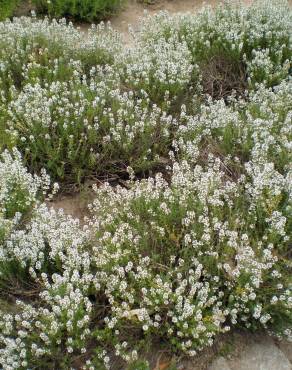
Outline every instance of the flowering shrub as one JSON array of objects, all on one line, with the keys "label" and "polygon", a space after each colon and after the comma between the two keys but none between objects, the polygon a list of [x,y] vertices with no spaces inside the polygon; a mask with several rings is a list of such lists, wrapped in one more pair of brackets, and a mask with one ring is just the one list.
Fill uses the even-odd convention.
[{"label": "flowering shrub", "polygon": [[[257,83],[264,82],[269,86],[276,84],[290,74],[292,52],[291,45],[291,21],[292,13],[287,1],[261,1],[255,1],[249,8],[238,4],[234,5],[231,1],[220,5],[214,11],[209,7],[204,7],[195,17],[191,15],[179,15],[173,18],[166,13],[161,13],[154,17],[149,17],[144,22],[139,37],[145,45],[153,43],[160,39],[167,40],[174,38],[179,38],[183,44],[187,45],[192,55],[193,63],[198,64],[205,79],[205,88],[208,81],[212,83],[213,89],[224,89],[224,84],[228,83],[230,76],[224,76],[220,70],[230,66],[235,66],[228,71],[232,73],[238,78],[245,79],[251,88]],[[212,89],[206,91],[212,94]],[[227,77],[227,81],[222,80]]]},{"label": "flowering shrub", "polygon": [[24,89],[10,105],[8,110],[9,116],[7,123],[11,132],[17,139],[18,144],[26,154],[29,163],[35,168],[46,163],[46,167],[54,177],[80,182],[85,175],[95,174],[96,175],[105,174],[107,170],[111,173],[125,171],[125,166],[130,165],[138,171],[148,170],[159,158],[159,154],[166,154],[169,143],[169,128],[172,123],[172,118],[168,116],[157,107],[152,108],[147,100],[136,101],[132,94],[111,89],[100,77],[101,82],[94,81],[79,83],[74,81],[52,83],[49,87],[43,88],[38,84],[32,85],[26,85]]},{"label": "flowering shrub", "polygon": [[[135,369],[146,366],[140,355],[151,340],[163,338],[172,351],[192,356],[213,343],[218,334],[228,332],[231,328],[265,329],[268,333],[292,340],[291,252],[290,248],[292,177],[291,160],[292,83],[287,67],[291,60],[289,20],[292,12],[282,5],[276,8],[260,1],[250,10],[228,6],[215,11],[203,10],[197,19],[189,15],[170,18],[164,14],[146,21],[133,49],[121,50],[117,35],[109,29],[91,29],[86,42],[72,26],[61,23],[23,19],[0,24],[0,127],[9,137],[2,147],[17,144],[17,149],[3,151],[0,158],[0,297],[1,301],[0,318],[0,366],[5,370],[34,368],[49,369],[116,369],[115,359],[120,358],[123,368]],[[130,179],[115,188],[106,183],[94,187],[96,198],[90,206],[91,215],[81,227],[79,220],[49,208],[43,201],[51,182],[42,167],[46,167],[51,176],[66,182],[79,182],[90,176],[127,172]],[[232,68],[241,63],[249,79],[249,89],[241,98],[230,90],[227,95],[204,96],[204,63],[219,61],[223,50]],[[163,170],[146,179],[141,176],[157,166]],[[267,65],[267,78],[252,68]]]},{"label": "flowering shrub", "polygon": [[186,113],[192,115],[198,112],[203,98],[202,91],[209,93],[214,97],[222,97],[227,101],[235,89],[246,96],[245,89],[249,86],[251,91],[257,90],[256,83],[261,82],[268,86],[277,84],[288,77],[291,57],[290,38],[291,10],[283,4],[276,7],[258,2],[250,8],[227,5],[212,11],[208,7],[201,11],[198,17],[187,15],[172,18],[163,13],[153,18],[146,19],[136,39],[135,47],[122,50],[119,36],[109,27],[101,25],[91,29],[86,36],[65,22],[21,18],[0,24],[0,84],[2,88],[0,97],[1,125],[5,129],[10,141],[19,146],[29,167],[37,171],[45,165],[54,179],[80,184],[86,177],[120,173],[128,166],[141,173],[155,168],[165,161],[178,127],[176,120],[184,106]]},{"label": "flowering shrub", "polygon": [[8,94],[8,87],[18,89],[27,83],[37,81],[43,84],[55,81],[65,81],[74,75],[74,70],[77,69],[79,73],[89,75],[91,68],[100,65],[111,64],[118,55],[121,47],[119,36],[110,27],[103,24],[91,27],[86,36],[73,27],[72,23],[66,24],[66,20],[54,21],[49,22],[47,18],[41,21],[34,18],[28,18],[22,17],[0,23],[0,58],[1,62],[0,75],[0,80],[2,84],[6,85],[6,94]]},{"label": "flowering shrub", "polygon": [[165,110],[169,109],[169,105],[173,105],[176,100],[185,96],[193,83],[193,92],[198,83],[196,73],[196,68],[192,63],[191,54],[186,44],[180,42],[176,39],[171,39],[167,40],[161,39],[156,42],[139,45],[133,50],[127,51],[124,60],[122,61],[120,73],[123,81],[127,86],[135,91],[142,91],[147,94],[152,102],[162,106]]},{"label": "flowering shrub", "polygon": [[[172,345],[192,355],[205,346],[212,344],[214,335],[229,330],[228,323],[250,327],[279,328],[278,313],[282,323],[289,319],[289,308],[291,304],[291,293],[288,288],[288,277],[285,271],[286,263],[283,252],[288,250],[288,241],[286,220],[287,210],[281,213],[279,208],[266,208],[266,204],[276,197],[285,196],[286,181],[279,175],[275,182],[273,168],[256,169],[250,182],[243,177],[237,182],[228,180],[224,171],[220,170],[221,162],[219,158],[210,158],[210,164],[204,169],[200,166],[191,167],[188,163],[174,164],[170,186],[159,174],[153,179],[135,184],[130,190],[106,186],[98,190],[98,196],[92,208],[98,216],[96,221],[98,243],[95,249],[97,264],[102,266],[106,294],[113,311],[106,317],[108,328],[117,328],[122,336],[127,321],[142,332],[167,338]],[[266,179],[261,187],[256,186],[260,178]],[[287,324],[282,330],[290,336]],[[271,194],[269,201],[265,194]],[[280,309],[275,308],[276,301]]]},{"label": "flowering shrub", "polygon": [[59,368],[73,367],[77,358],[83,358],[83,368],[111,368],[110,353],[120,356],[127,362],[135,361],[146,340],[156,336],[165,338],[171,346],[192,356],[207,345],[211,345],[216,334],[230,330],[230,325],[265,329],[287,337],[291,337],[291,292],[289,288],[289,263],[285,256],[288,250],[288,228],[289,202],[281,208],[275,200],[289,196],[285,179],[270,166],[248,170],[251,179],[242,175],[238,181],[229,180],[220,159],[210,156],[204,167],[186,162],[174,163],[170,183],[166,182],[160,174],[154,178],[130,183],[128,188],[104,186],[96,190],[98,196],[90,208],[96,216],[82,231],[76,222],[53,211],[48,211],[45,206],[39,206],[26,227],[9,234],[2,244],[2,261],[19,261],[28,272],[29,277],[39,289],[37,301],[17,300],[17,314],[4,313],[0,325],[0,360],[5,368],[24,368],[40,364],[44,368],[49,368],[53,362]]},{"label": "flowering shrub", "polygon": [[0,213],[2,217],[10,219],[14,217],[16,213],[25,214],[31,210],[40,194],[45,194],[49,188],[50,184],[50,181],[44,170],[41,177],[33,176],[23,167],[20,153],[15,148],[12,155],[8,151],[4,151],[1,155],[0,160]]},{"label": "flowering shrub", "polygon": [[187,115],[183,109],[180,117],[177,138],[173,143],[176,152],[179,157],[193,162],[204,161],[204,154],[210,152],[223,158],[227,166],[231,166],[229,173],[239,176],[246,162],[250,161],[256,164],[262,164],[267,162],[274,163],[275,167],[282,173],[288,171],[291,158],[290,125],[292,105],[291,106],[292,90],[291,80],[281,84],[273,90],[260,87],[258,91],[250,95],[249,102],[237,101],[230,105],[226,105],[223,101],[210,102],[206,105],[201,105],[198,115]]},{"label": "flowering shrub", "polygon": [[90,22],[103,19],[111,15],[121,8],[125,1],[123,0],[79,0],[75,1],[69,0],[33,0],[33,2],[36,6],[38,11],[48,14],[55,17],[71,16],[77,19]]},{"label": "flowering shrub", "polygon": [[[84,333],[88,320],[82,315],[90,310],[91,305],[86,295],[88,291],[88,282],[78,276],[80,271],[87,271],[88,255],[81,247],[86,245],[88,238],[88,232],[81,230],[78,225],[78,221],[46,208],[47,207],[41,204],[35,211],[31,219],[25,227],[11,232],[1,246],[0,258],[2,270],[0,287],[5,287],[4,291],[9,293],[10,299],[16,299],[17,310],[20,316],[2,313],[5,321],[1,321],[0,348],[0,361],[4,368],[26,368],[34,363],[45,368],[49,368],[52,356],[56,355],[55,362],[66,369],[66,358],[60,349],[60,344],[64,341],[63,333],[72,334],[76,342],[73,346],[81,347],[86,337]],[[23,285],[22,289],[17,289],[15,282]],[[66,293],[71,294],[67,305],[66,303]],[[18,328],[16,333],[12,324],[13,320]],[[22,327],[24,319],[27,323],[26,328]],[[38,336],[44,344],[37,343]],[[29,294],[33,286],[34,295]],[[7,266],[11,266],[9,275]],[[91,278],[87,272],[86,279]],[[77,322],[80,329],[76,330]],[[22,338],[21,345],[18,338]],[[81,308],[84,302],[85,307]],[[18,266],[17,271],[14,266]]]}]

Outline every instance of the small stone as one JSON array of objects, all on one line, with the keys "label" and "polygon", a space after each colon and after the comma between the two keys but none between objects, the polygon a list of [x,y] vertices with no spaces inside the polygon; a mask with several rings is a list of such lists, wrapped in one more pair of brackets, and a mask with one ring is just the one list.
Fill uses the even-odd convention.
[{"label": "small stone", "polygon": [[278,344],[278,346],[283,353],[284,353],[291,363],[292,363],[292,343],[285,341],[280,341]]},{"label": "small stone", "polygon": [[249,345],[238,359],[232,363],[231,368],[233,370],[292,370],[292,367],[290,362],[282,351],[275,345],[271,339],[267,338],[257,342],[253,343]]},{"label": "small stone", "polygon": [[209,367],[208,370],[231,370],[225,358],[221,357],[217,357]]}]

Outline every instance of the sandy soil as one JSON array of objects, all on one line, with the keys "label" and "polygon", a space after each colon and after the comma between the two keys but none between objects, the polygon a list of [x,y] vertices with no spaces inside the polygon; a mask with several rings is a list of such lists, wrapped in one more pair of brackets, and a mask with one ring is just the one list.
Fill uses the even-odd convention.
[{"label": "sandy soil", "polygon": [[94,199],[94,193],[90,188],[83,190],[79,193],[71,194],[73,195],[60,195],[56,197],[53,201],[47,202],[48,207],[52,207],[56,210],[63,209],[64,213],[80,220],[81,225],[84,225],[85,221],[83,220],[87,217],[90,217],[90,213],[88,208],[88,204],[90,204]]}]

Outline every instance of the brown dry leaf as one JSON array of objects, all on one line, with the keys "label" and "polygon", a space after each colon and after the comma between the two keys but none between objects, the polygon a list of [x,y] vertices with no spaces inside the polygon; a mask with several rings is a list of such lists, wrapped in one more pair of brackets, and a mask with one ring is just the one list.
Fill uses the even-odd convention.
[{"label": "brown dry leaf", "polygon": [[166,361],[160,362],[158,358],[158,360],[157,363],[154,369],[152,370],[166,370],[170,367],[171,363],[172,362],[168,360]]}]

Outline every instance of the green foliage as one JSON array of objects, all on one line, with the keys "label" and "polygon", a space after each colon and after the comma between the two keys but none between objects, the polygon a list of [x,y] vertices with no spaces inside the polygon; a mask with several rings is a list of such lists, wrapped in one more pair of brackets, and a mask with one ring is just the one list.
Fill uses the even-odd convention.
[{"label": "green foliage", "polygon": [[9,140],[9,135],[7,135],[5,131],[6,129],[5,122],[4,124],[3,119],[0,118],[0,151],[1,151],[9,144],[10,138]]},{"label": "green foliage", "polygon": [[150,370],[150,367],[147,361],[145,360],[138,360],[134,362],[127,367],[127,370]]},{"label": "green foliage", "polygon": [[49,180],[44,171],[41,177],[33,176],[23,167],[20,153],[14,148],[12,155],[6,150],[0,155],[0,173],[1,177],[0,182],[0,215],[5,219],[13,219],[17,214],[22,215],[26,215],[33,207],[40,195],[41,189],[48,189]]},{"label": "green foliage", "polygon": [[117,12],[125,2],[125,0],[49,0],[51,1],[43,0],[33,0],[33,1],[37,8],[37,11],[48,14],[53,17],[72,17],[76,19],[90,22],[98,20],[104,19]]},{"label": "green foliage", "polygon": [[[215,60],[217,64],[214,69],[207,68],[207,78],[220,83],[221,78],[226,77],[227,81],[222,81],[222,85],[227,82],[229,77],[218,74],[218,69],[227,73],[226,66],[231,64],[242,68],[241,74],[239,69],[233,72],[235,81],[239,79],[247,82],[250,88],[254,88],[256,83],[264,83],[269,86],[273,86],[290,74],[292,52],[290,40],[291,24],[291,10],[287,1],[273,1],[267,2],[259,0],[249,7],[244,7],[239,3],[235,4],[231,1],[224,2],[216,7],[214,11],[210,7],[206,7],[195,17],[185,15],[170,17],[166,14],[158,14],[155,19],[150,17],[144,23],[141,37],[146,44],[156,42],[160,39],[170,39],[177,38],[186,43],[192,55],[193,63],[199,65],[202,71]],[[208,94],[212,92],[207,90]]]},{"label": "green foliage", "polygon": [[13,16],[13,13],[19,2],[19,0],[0,0],[0,21],[5,20],[3,19],[9,18]]},{"label": "green foliage", "polygon": [[89,79],[91,69],[99,66],[112,65],[115,59],[120,50],[119,37],[110,27],[106,27],[102,24],[95,26],[88,30],[87,36],[83,35],[70,24],[66,25],[66,21],[55,22],[57,21],[48,22],[48,20],[38,21],[33,18],[24,18],[0,24],[1,33],[0,44],[0,59],[3,63],[0,73],[0,83],[3,90],[0,99],[8,101],[12,99],[13,88],[20,89],[27,83],[38,82],[42,85],[56,81],[66,81],[74,76],[74,70],[77,70],[79,74],[84,75]]},{"label": "green foliage", "polygon": [[[73,82],[51,84],[50,90],[41,88],[38,84],[32,85],[27,85],[25,92],[20,94],[17,101],[11,104],[9,124],[11,128],[11,133],[15,132],[18,145],[25,153],[25,158],[31,167],[39,170],[46,160],[46,167],[52,176],[57,179],[71,181],[79,183],[88,175],[104,175],[108,170],[111,174],[125,172],[127,166],[131,166],[137,171],[144,171],[153,166],[160,154],[166,155],[169,142],[168,134],[165,130],[167,125],[171,125],[171,120],[161,113],[159,109],[152,111],[150,105],[145,102],[139,104],[128,94],[114,94],[111,90],[105,89],[103,81],[96,83],[95,89],[99,91],[98,99],[91,87],[85,83]],[[45,122],[56,122],[52,126]],[[43,114],[38,114],[43,109]]]},{"label": "green foliage", "polygon": [[[189,15],[172,18],[164,14],[144,20],[141,32],[137,35],[135,48],[123,50],[119,37],[111,28],[101,25],[90,30],[86,36],[64,21],[59,22],[26,18],[0,24],[0,58],[2,62],[0,72],[2,122],[0,127],[5,127],[5,142],[11,140],[19,146],[29,167],[37,171],[46,165],[52,177],[63,182],[81,184],[87,177],[123,175],[128,165],[143,176],[167,162],[168,153],[177,137],[177,127],[182,126],[181,111],[191,115],[198,114],[205,93],[210,93],[213,98],[224,98],[227,102],[234,90],[237,97],[245,94],[245,89],[257,89],[256,83],[261,82],[266,86],[275,85],[287,78],[288,63],[291,58],[291,48],[289,43],[291,11],[283,3],[275,9],[256,3],[250,10],[232,5],[220,6],[213,11],[205,9],[196,17]],[[224,141],[223,153],[228,152],[228,148],[242,132],[231,123],[223,133]],[[252,142],[249,137],[240,150],[247,151]],[[266,28],[270,29],[271,34],[267,34]]]}]

